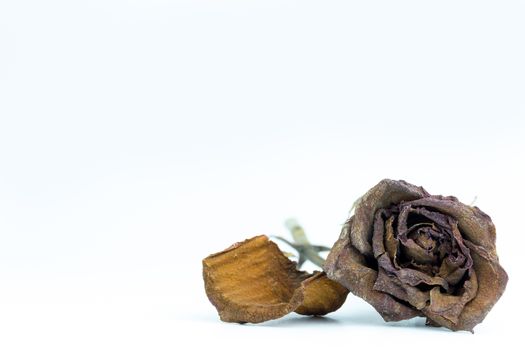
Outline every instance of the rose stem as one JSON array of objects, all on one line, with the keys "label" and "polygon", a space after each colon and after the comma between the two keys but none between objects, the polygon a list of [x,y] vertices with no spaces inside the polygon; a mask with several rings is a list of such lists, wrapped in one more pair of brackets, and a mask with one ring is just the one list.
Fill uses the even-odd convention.
[{"label": "rose stem", "polygon": [[318,252],[327,251],[331,249],[324,246],[317,245],[313,245],[309,242],[303,229],[298,223],[295,219],[289,219],[285,221],[285,225],[290,231],[293,239],[293,243],[281,237],[277,236],[272,236],[286,243],[292,247],[298,252],[299,256],[297,265],[299,269],[305,261],[309,261],[318,266],[322,268],[324,264],[325,259],[320,256]]}]

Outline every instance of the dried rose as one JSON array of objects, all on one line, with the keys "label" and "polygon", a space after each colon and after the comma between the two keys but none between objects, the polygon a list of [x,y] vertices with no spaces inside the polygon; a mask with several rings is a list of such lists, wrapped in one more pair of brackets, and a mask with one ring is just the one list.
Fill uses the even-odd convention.
[{"label": "dried rose", "polygon": [[209,256],[203,260],[203,272],[206,294],[219,313],[221,320],[228,322],[236,322],[243,323],[247,322],[256,323],[278,318],[294,311],[304,315],[323,315],[336,310],[345,302],[348,290],[338,283],[328,279],[323,272],[316,272],[312,274],[297,270],[296,264],[288,259],[279,249],[276,244],[272,242],[265,236],[258,236],[235,244],[226,250]]},{"label": "dried rose", "polygon": [[481,322],[504,291],[508,277],[498,261],[495,244],[496,232],[490,217],[477,208],[460,203],[455,197],[430,195],[424,189],[402,181],[387,180],[382,181],[366,193],[357,203],[354,214],[345,224],[339,239],[331,250],[324,268],[328,277],[340,283],[372,305],[386,321],[396,321],[424,315],[429,325],[443,326],[453,330],[471,330]]}]

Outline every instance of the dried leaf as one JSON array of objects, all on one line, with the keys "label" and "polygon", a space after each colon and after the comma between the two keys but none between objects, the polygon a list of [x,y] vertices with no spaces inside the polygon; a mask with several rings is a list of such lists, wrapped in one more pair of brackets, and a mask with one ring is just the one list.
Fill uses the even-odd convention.
[{"label": "dried leaf", "polygon": [[235,244],[226,250],[209,256],[203,260],[203,274],[207,296],[211,302],[218,310],[221,320],[228,322],[250,323],[257,323],[279,318],[293,311],[307,315],[322,315],[337,310],[345,301],[348,291],[336,282],[329,280],[324,273],[319,272],[312,274],[296,270],[296,264],[289,260],[279,249],[276,244],[272,242],[265,236],[258,236]]}]

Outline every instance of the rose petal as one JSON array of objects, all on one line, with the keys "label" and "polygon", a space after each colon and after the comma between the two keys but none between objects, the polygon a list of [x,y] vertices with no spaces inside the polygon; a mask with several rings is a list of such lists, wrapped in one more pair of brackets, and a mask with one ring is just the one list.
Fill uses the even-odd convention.
[{"label": "rose petal", "polygon": [[407,302],[419,310],[423,309],[426,305],[427,301],[430,299],[429,292],[422,291],[415,287],[402,283],[395,277],[390,276],[380,267],[374,286],[374,290],[375,290],[387,293],[399,299]]},{"label": "rose petal", "polygon": [[[426,301],[430,300],[428,293],[421,292],[415,287],[405,284],[399,283],[399,279],[393,276],[400,268],[395,263],[395,252],[392,252],[393,248],[397,241],[393,235],[393,221],[394,217],[390,217],[385,223],[382,216],[386,211],[378,210],[375,219],[374,224],[373,243],[374,257],[378,259],[379,264],[378,275],[373,287],[374,290],[388,293],[393,296],[409,303],[418,309],[421,309],[426,306]],[[386,254],[385,245],[387,240],[391,253]]]},{"label": "rose petal", "polygon": [[403,234],[411,227],[407,227],[407,221],[411,213],[412,214],[416,214],[427,218],[429,220],[425,220],[425,222],[432,222],[442,227],[449,227],[448,217],[447,216],[437,212],[430,211],[424,208],[413,208],[419,203],[419,199],[414,201],[410,201],[400,206],[402,207],[399,217],[399,221],[398,228],[399,234]]},{"label": "rose petal", "polygon": [[304,299],[302,303],[294,312],[304,315],[313,315],[320,316],[335,311],[341,307],[345,301],[349,291],[344,287],[338,283],[329,279],[324,272],[316,272],[313,276],[304,281],[302,284],[304,288]]},{"label": "rose petal", "polygon": [[310,274],[296,270],[296,264],[284,256],[275,243],[271,242],[266,236],[258,236],[236,244],[220,253],[212,254],[203,260],[203,274],[207,296],[218,311],[221,319],[226,322],[257,323],[281,317],[293,311],[309,315],[321,315],[334,311],[341,306],[346,298],[348,291],[343,287],[334,282],[325,280],[324,273]]},{"label": "rose petal", "polygon": [[473,272],[469,279],[464,284],[463,291],[460,296],[445,294],[441,293],[439,286],[434,288],[430,292],[430,305],[424,309],[423,312],[426,316],[434,320],[434,322],[440,324],[443,318],[451,322],[456,325],[463,310],[465,305],[474,298],[478,290],[478,283],[476,274]]},{"label": "rose petal", "polygon": [[385,223],[383,218],[384,210],[378,210],[375,215],[373,228],[372,241],[372,245],[374,256],[374,258],[377,258],[385,253],[384,238],[386,229],[385,228]]},{"label": "rose petal", "polygon": [[482,211],[478,207],[469,206],[458,201],[457,198],[450,196],[430,196],[425,198],[419,199],[411,202],[411,206],[424,206],[436,209],[444,214],[449,215],[458,221],[460,231],[464,237],[473,243],[486,249],[493,252],[495,251],[495,243],[496,233],[494,225],[489,216]]},{"label": "rose petal", "polygon": [[493,255],[482,247],[476,245],[469,241],[465,240],[465,244],[468,246],[473,262],[473,267],[477,277],[478,287],[477,293],[474,299],[466,304],[460,316],[457,324],[450,328],[456,330],[467,330],[472,331],[473,327],[482,322],[488,313],[504,292],[508,279],[507,274],[499,264],[497,256]]},{"label": "rose petal", "polygon": [[453,262],[450,256],[443,260],[438,273],[438,276],[442,277],[451,285],[455,285],[460,282],[464,275],[467,270],[465,267],[461,267],[462,263],[460,264]]},{"label": "rose petal", "polygon": [[420,315],[419,311],[413,309],[401,303],[388,294],[373,290],[378,273],[377,271],[367,266],[363,255],[356,249],[349,244],[350,239],[349,232],[352,225],[352,218],[344,226],[340,238],[334,245],[330,253],[324,266],[324,270],[329,278],[338,282],[347,288],[354,294],[360,297],[369,303],[378,311],[385,321],[396,321],[413,318]]},{"label": "rose petal", "polygon": [[386,179],[381,181],[360,198],[356,206],[354,218],[352,227],[350,231],[351,242],[358,251],[368,256],[373,256],[373,251],[371,241],[373,231],[372,227],[375,213],[379,209],[388,207],[393,203],[398,203],[402,201],[414,200],[425,197],[430,195],[422,188],[409,184],[404,181],[397,181]]},{"label": "rose petal", "polygon": [[398,268],[394,266],[389,258],[383,254],[377,258],[378,265],[386,271],[389,275],[394,275],[402,282],[409,285],[414,287],[423,284],[430,286],[440,286],[448,291],[450,287],[448,283],[444,278],[437,276],[432,277],[423,272],[414,269],[408,268]]},{"label": "rose petal", "polygon": [[411,259],[420,264],[427,264],[432,263],[436,261],[436,257],[430,252],[424,249],[413,240],[411,239],[400,240],[401,244],[402,243],[401,247],[402,255],[406,258]]},{"label": "rose petal", "polygon": [[398,240],[394,236],[394,230],[393,226],[394,218],[392,215],[385,223],[385,230],[384,243],[387,254],[388,253],[389,257],[396,266],[397,263],[397,256],[399,244]]}]

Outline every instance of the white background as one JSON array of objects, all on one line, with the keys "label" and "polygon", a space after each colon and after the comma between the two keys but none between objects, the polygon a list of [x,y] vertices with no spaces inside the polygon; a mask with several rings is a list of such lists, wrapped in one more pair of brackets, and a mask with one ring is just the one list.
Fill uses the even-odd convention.
[{"label": "white background", "polygon": [[[189,347],[248,349],[350,348],[424,348],[500,346],[513,340],[522,327],[523,297],[525,134],[525,3],[521,1],[362,1],[260,0],[46,1],[0,0],[0,349],[179,349]],[[476,205],[492,216],[498,230],[498,254],[511,279],[504,296],[474,334],[425,328],[422,320],[386,324],[365,302],[350,296],[343,308],[321,320],[294,315],[256,326],[221,323],[205,295],[201,275],[201,258],[255,234],[288,235],[282,221],[293,215],[303,224],[313,243],[332,245],[354,200],[383,178],[404,179],[437,194],[455,195],[468,204],[477,196]]]}]

